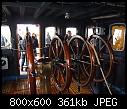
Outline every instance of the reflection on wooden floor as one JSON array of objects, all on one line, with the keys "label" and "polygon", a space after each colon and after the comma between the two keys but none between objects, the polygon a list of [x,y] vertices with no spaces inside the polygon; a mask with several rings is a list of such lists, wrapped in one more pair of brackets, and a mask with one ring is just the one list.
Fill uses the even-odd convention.
[{"label": "reflection on wooden floor", "polygon": [[[37,94],[92,94],[91,90],[89,89],[91,88],[85,87],[84,88],[82,87],[80,88],[80,92],[78,92],[78,88],[76,84],[73,81],[71,84],[69,90],[68,90],[64,92],[59,93],[55,87],[54,83],[48,78],[42,77],[44,78],[36,77],[36,86]],[[25,94],[30,95],[30,91],[29,87],[30,87],[28,79],[20,79],[16,81],[7,81],[3,84],[2,85],[2,94]]]},{"label": "reflection on wooden floor", "polygon": [[[92,94],[92,93],[89,87],[80,87],[80,92],[78,91],[78,87],[73,81],[71,84],[69,88],[70,89],[63,92],[58,92],[58,90],[56,89],[52,78],[49,76],[51,72],[51,63],[44,64],[40,63],[41,64],[38,64],[36,69],[38,77],[37,75],[36,80],[36,88],[37,94]],[[23,79],[17,79],[16,81],[12,80],[14,81],[7,81],[3,83],[2,84],[2,94],[30,94],[28,95],[32,94],[30,92],[30,88],[29,79],[27,79],[27,77]]]}]

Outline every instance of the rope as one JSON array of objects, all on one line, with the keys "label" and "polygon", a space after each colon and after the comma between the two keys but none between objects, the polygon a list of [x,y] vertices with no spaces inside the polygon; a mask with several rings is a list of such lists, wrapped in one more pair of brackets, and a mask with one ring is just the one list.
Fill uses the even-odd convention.
[{"label": "rope", "polygon": [[110,94],[112,95],[112,93],[110,89],[106,79],[104,73],[100,64],[100,62],[97,54],[95,50],[93,45],[90,44],[94,51],[97,61],[98,64],[103,77],[106,85]]}]

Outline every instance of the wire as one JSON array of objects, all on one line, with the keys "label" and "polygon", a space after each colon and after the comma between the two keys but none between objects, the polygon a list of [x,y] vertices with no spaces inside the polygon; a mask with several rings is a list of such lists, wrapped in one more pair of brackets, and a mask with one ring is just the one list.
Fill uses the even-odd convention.
[{"label": "wire", "polygon": [[93,45],[92,45],[88,42],[90,44],[94,51],[97,61],[98,64],[103,77],[106,85],[110,94],[112,95],[112,93],[110,89],[106,79],[103,71],[101,65],[97,54],[95,50]]}]

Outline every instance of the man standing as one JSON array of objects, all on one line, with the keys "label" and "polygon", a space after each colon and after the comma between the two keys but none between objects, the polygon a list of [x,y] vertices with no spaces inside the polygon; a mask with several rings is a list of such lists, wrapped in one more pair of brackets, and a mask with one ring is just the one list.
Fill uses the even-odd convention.
[{"label": "man standing", "polygon": [[22,41],[21,39],[19,45],[21,52],[21,71],[23,71],[23,67],[25,62],[26,56],[26,40],[25,35]]},{"label": "man standing", "polygon": [[69,30],[65,36],[64,41],[70,42],[68,41],[71,39],[72,35],[71,30],[70,32]]},{"label": "man standing", "polygon": [[1,37],[1,46],[6,46],[7,40],[2,34]]},{"label": "man standing", "polygon": [[47,32],[46,42],[46,46],[49,46],[51,42],[51,35],[50,37],[49,32]]},{"label": "man standing", "polygon": [[32,36],[32,40],[34,53],[35,57],[37,54],[36,53],[36,49],[38,46],[38,41],[35,33],[33,33]]}]

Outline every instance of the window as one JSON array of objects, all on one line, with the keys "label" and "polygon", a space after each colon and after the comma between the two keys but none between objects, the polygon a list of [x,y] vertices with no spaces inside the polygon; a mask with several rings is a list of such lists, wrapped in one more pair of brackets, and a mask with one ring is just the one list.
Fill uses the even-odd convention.
[{"label": "window", "polygon": [[17,24],[17,33],[23,38],[26,34],[26,27],[28,27],[28,29],[32,36],[32,33],[35,33],[37,37],[37,38],[39,42],[40,30],[40,25],[38,24]]},{"label": "window", "polygon": [[45,45],[51,44],[50,43],[51,41],[55,35],[56,31],[56,28],[54,27],[46,27],[45,30]]},{"label": "window", "polygon": [[88,28],[88,29],[87,37],[91,37],[89,36],[93,35],[93,28]]},{"label": "window", "polygon": [[70,27],[66,28],[66,34],[69,30],[70,32],[71,30],[72,36],[77,34],[77,29],[74,27]]},{"label": "window", "polygon": [[[99,35],[104,35],[106,33],[104,31],[105,29],[101,27],[95,27],[96,28],[96,34]],[[92,34],[93,36],[93,29],[94,27],[88,27],[87,30],[86,34],[87,32],[87,37],[91,36]]]},{"label": "window", "polygon": [[2,25],[1,28],[1,48],[4,49],[8,49],[12,47],[11,40],[11,34],[10,27],[7,25]]},{"label": "window", "polygon": [[[18,33],[20,37],[21,35],[22,39],[24,39],[27,31],[26,32],[26,27],[28,27],[28,29],[31,35],[34,33],[35,35],[36,33],[36,37],[38,40],[38,45],[40,41],[39,42],[40,38],[39,39],[40,35],[40,25],[38,24],[17,24],[17,35]],[[27,71],[24,70],[27,64],[27,60],[25,56],[23,54],[25,53],[21,52],[20,53],[20,57],[19,61],[20,67],[20,75],[27,75]],[[39,48],[36,48],[36,52],[38,53],[37,56],[41,54],[40,53]],[[22,61],[24,63],[22,67]],[[19,37],[18,38],[19,40]]]},{"label": "window", "polygon": [[123,51],[124,50],[125,40],[125,34],[126,28],[124,24],[115,24],[111,25],[111,32],[110,36],[111,34],[113,38],[112,39],[112,46],[113,50],[118,51]]}]

